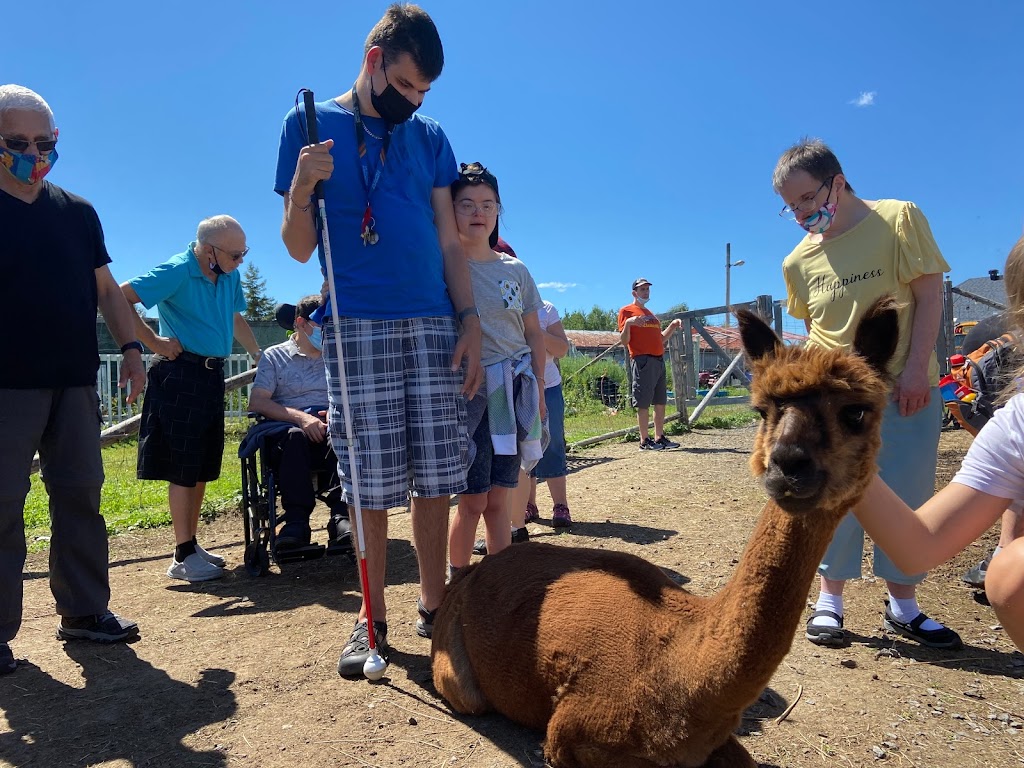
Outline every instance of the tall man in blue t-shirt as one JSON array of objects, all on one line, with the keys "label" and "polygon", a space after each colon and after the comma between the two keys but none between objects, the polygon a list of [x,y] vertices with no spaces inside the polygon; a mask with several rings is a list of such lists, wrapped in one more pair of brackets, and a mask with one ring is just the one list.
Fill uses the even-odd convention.
[{"label": "tall man in blue t-shirt", "polygon": [[175,538],[174,556],[166,574],[171,578],[194,582],[216,579],[223,575],[224,558],[203,549],[195,539],[206,483],[219,478],[224,444],[224,359],[230,355],[235,337],[258,363],[261,351],[242,313],[246,306],[238,271],[248,250],[244,230],[231,216],[221,215],[203,219],[187,251],[120,285],[129,302],[159,309],[159,335],[135,312],[137,335],[156,355],[148,373],[148,387],[144,402],[138,449],[137,478],[169,482],[169,506]]},{"label": "tall man in blue t-shirt", "polygon": [[[293,259],[306,263],[319,243],[312,196],[316,182],[323,180],[337,295],[322,329],[331,391],[331,433],[349,503],[352,487],[337,371],[334,322],[339,323],[355,439],[372,611],[380,653],[387,653],[384,590],[388,508],[404,505],[411,488],[413,533],[420,573],[418,634],[428,638],[444,584],[449,496],[465,489],[465,459],[468,448],[463,393],[475,393],[480,381],[480,329],[466,263],[457,232],[449,187],[458,176],[454,155],[438,122],[414,113],[443,68],[443,49],[433,21],[420,7],[394,4],[370,32],[355,87],[338,97],[315,105],[322,144],[308,146],[304,111],[291,111],[285,119],[279,151],[275,190],[284,197],[283,239]],[[360,675],[368,650],[365,603],[337,666],[341,675]]]},{"label": "tall man in blue t-shirt", "polygon": [[[0,84],[0,259],[7,279],[0,281],[0,301],[9,321],[0,325],[0,347],[10,355],[0,367],[0,553],[0,674],[15,672],[17,665],[10,645],[21,625],[25,557],[24,504],[30,485],[30,466],[37,450],[52,520],[49,581],[61,619],[57,636],[107,642],[124,640],[138,633],[138,626],[109,612],[108,539],[100,508],[100,492],[104,477],[100,448],[97,387],[98,349],[94,323],[99,308],[124,355],[120,386],[131,380],[130,403],[141,393],[145,381],[140,346],[135,339],[131,312],[111,274],[102,229],[96,212],[88,202],[43,179],[57,160],[57,134],[51,109],[40,95],[23,86]],[[23,354],[25,326],[17,320],[38,317],[40,297],[57,297],[60,349],[37,348]]]}]

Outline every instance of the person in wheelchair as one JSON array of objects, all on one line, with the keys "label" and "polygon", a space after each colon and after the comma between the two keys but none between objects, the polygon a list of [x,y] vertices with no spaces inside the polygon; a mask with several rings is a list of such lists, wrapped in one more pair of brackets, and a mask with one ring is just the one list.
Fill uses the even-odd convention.
[{"label": "person in wheelchair", "polygon": [[249,399],[249,409],[267,419],[251,429],[262,432],[265,450],[269,450],[281,496],[284,523],[276,538],[276,551],[281,552],[309,545],[311,537],[310,518],[316,499],[311,477],[313,473],[330,472],[329,491],[326,497],[331,516],[328,527],[329,545],[351,547],[350,524],[337,473],[337,459],[327,435],[326,415],[328,398],[327,378],[321,350],[321,328],[309,319],[321,302],[320,294],[303,297],[296,306],[284,304],[277,308],[277,321],[281,326],[294,332],[287,341],[267,348],[259,364]]}]

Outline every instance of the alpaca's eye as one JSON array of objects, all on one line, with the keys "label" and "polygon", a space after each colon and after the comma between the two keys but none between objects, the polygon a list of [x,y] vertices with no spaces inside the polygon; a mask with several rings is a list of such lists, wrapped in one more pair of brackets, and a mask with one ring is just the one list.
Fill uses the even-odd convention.
[{"label": "alpaca's eye", "polygon": [[763,420],[767,420],[767,412],[765,409],[754,406],[753,409],[760,417]]},{"label": "alpaca's eye", "polygon": [[862,427],[867,409],[863,406],[847,406],[841,410],[841,419],[849,428],[856,429]]}]

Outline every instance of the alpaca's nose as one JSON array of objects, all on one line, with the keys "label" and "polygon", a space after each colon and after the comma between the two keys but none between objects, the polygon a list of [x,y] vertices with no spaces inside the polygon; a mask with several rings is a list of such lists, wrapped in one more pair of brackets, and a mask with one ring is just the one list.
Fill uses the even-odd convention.
[{"label": "alpaca's nose", "polygon": [[776,445],[770,454],[770,463],[776,467],[778,471],[787,477],[797,481],[812,476],[815,471],[814,463],[808,452],[802,445],[794,443],[782,443]]},{"label": "alpaca's nose", "polygon": [[819,466],[805,447],[801,443],[785,441],[776,445],[771,452],[764,478],[765,487],[769,494],[780,503],[787,499],[791,501],[812,499],[819,493],[822,486],[824,475]]},{"label": "alpaca's nose", "polygon": [[824,476],[823,469],[814,457],[808,437],[819,432],[814,420],[804,409],[788,408],[782,416],[775,431],[775,442],[769,455],[769,460],[764,477],[766,490],[776,499],[811,499],[821,490]]}]

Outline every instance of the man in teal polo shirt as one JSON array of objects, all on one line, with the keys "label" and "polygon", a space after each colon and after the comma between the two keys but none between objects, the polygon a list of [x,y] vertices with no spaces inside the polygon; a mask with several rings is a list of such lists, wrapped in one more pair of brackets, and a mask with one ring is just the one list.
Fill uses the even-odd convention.
[{"label": "man in teal polo shirt", "polygon": [[136,312],[136,328],[139,339],[156,354],[149,371],[138,448],[137,478],[169,482],[169,503],[176,543],[168,577],[193,582],[215,579],[223,575],[224,559],[203,549],[195,539],[206,482],[219,478],[224,442],[224,390],[223,361],[231,352],[234,337],[258,363],[262,351],[241,312],[246,308],[238,270],[247,252],[245,233],[231,216],[221,215],[202,220],[188,250],[120,286],[129,303],[159,308],[159,334],[155,333]]}]

